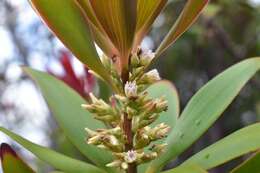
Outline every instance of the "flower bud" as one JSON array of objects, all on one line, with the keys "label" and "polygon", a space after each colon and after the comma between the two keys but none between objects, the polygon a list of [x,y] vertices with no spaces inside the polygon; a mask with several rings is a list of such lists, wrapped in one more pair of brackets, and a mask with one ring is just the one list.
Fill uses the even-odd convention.
[{"label": "flower bud", "polygon": [[167,125],[163,123],[162,123],[158,125],[157,126],[150,130],[150,137],[154,140],[158,139],[162,139],[162,138],[166,137],[166,136],[170,130],[170,127]]},{"label": "flower bud", "polygon": [[138,67],[138,66],[140,62],[139,58],[137,54],[133,54],[131,57],[131,66],[134,67]]},{"label": "flower bud", "polygon": [[101,140],[102,136],[98,135],[96,135],[88,139],[87,140],[88,145],[89,144],[96,145],[101,144]]},{"label": "flower bud", "polygon": [[145,72],[145,76],[144,74],[142,81],[143,80],[149,83],[153,83],[160,80],[161,79],[159,75],[159,71],[158,73],[157,69],[154,69],[150,71],[146,73]]},{"label": "flower bud", "polygon": [[140,149],[145,147],[149,145],[151,141],[150,140],[148,135],[144,133],[144,132],[143,130],[139,130],[136,134],[134,140],[135,138],[134,143],[134,148],[136,149]]},{"label": "flower bud", "polygon": [[120,167],[122,163],[122,161],[118,160],[116,160],[110,163],[106,164],[107,167]]},{"label": "flower bud", "polygon": [[98,134],[98,133],[88,128],[85,128],[86,131],[90,137],[92,137]]},{"label": "flower bud", "polygon": [[127,114],[129,119],[136,115],[136,111],[132,108],[128,106],[127,105],[126,112]]},{"label": "flower bud", "polygon": [[116,99],[122,102],[126,102],[127,100],[127,98],[123,96],[117,94],[115,95],[114,95]]},{"label": "flower bud", "polygon": [[138,130],[140,122],[140,116],[136,116],[132,117],[132,131],[134,131],[134,132]]},{"label": "flower bud", "polygon": [[122,146],[118,139],[114,136],[112,135],[106,135],[101,139],[103,144],[111,150],[115,152],[122,152],[123,147]]},{"label": "flower bud", "polygon": [[126,162],[122,162],[121,167],[121,168],[125,170],[128,169],[128,164]]},{"label": "flower bud", "polygon": [[149,162],[149,161],[153,160],[158,157],[158,154],[156,152],[152,152],[150,153],[144,154],[144,155],[141,160],[141,163]]},{"label": "flower bud", "polygon": [[138,93],[137,92],[137,86],[135,81],[131,82],[127,81],[125,85],[125,89],[124,87],[125,91],[125,93],[128,98],[136,98]]},{"label": "flower bud", "polygon": [[166,143],[162,144],[154,144],[151,148],[151,150],[155,152],[159,155],[159,154],[163,153],[167,145]]},{"label": "flower bud", "polygon": [[98,100],[91,91],[89,94],[89,95],[92,102],[92,103],[96,103]]},{"label": "flower bud", "polygon": [[168,101],[166,100],[162,97],[163,98],[156,99],[154,102],[156,106],[155,105],[156,109],[156,112],[161,113],[159,112],[166,111],[168,106],[167,105]]}]

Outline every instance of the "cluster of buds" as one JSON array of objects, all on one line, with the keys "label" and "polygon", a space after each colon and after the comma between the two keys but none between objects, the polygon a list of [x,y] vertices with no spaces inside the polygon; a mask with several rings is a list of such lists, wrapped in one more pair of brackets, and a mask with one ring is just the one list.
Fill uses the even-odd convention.
[{"label": "cluster of buds", "polygon": [[82,104],[82,107],[86,109],[90,112],[94,114],[94,118],[104,122],[106,123],[117,124],[120,120],[120,111],[115,107],[110,106],[110,105],[103,100],[102,99],[98,99],[91,93],[88,95],[90,96],[91,104]]},{"label": "cluster of buds", "polygon": [[[141,164],[152,160],[159,156],[164,150],[166,144],[153,144],[153,142],[166,137],[170,129],[168,125],[162,123],[158,125],[154,124],[155,120],[159,117],[160,113],[167,110],[167,102],[163,96],[159,98],[153,99],[149,97],[149,94],[146,90],[150,85],[160,80],[159,72],[155,69],[154,69],[145,73],[145,70],[155,56],[151,51],[143,52],[139,49],[136,53],[131,56],[129,67],[129,79],[124,85],[121,78],[117,73],[110,60],[108,60],[106,56],[101,59],[105,67],[110,70],[112,76],[116,84],[120,86],[122,93],[118,93],[112,96],[110,100],[114,100],[113,104],[107,103],[101,99],[97,99],[93,94],[90,93],[91,103],[83,106],[86,109],[95,115],[95,118],[102,121],[112,129],[98,129],[94,131],[86,128],[88,135],[87,143],[90,144],[95,145],[100,148],[112,151],[115,159],[113,162],[107,164],[108,167],[117,167],[123,169],[127,169],[131,163]],[[125,129],[126,117],[130,125],[131,134],[132,139],[130,145],[129,142],[129,137]],[[146,149],[150,147],[150,151]],[[129,149],[129,144],[132,148]]]}]

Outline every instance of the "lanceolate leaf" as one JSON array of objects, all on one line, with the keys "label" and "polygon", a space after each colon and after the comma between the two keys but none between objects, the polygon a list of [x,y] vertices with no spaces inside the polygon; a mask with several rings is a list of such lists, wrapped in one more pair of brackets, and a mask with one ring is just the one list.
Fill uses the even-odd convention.
[{"label": "lanceolate leaf", "polygon": [[126,67],[128,63],[128,58],[133,42],[136,24],[136,12],[137,4],[136,0],[108,0],[110,1],[104,0],[90,0],[91,4],[96,15],[100,23],[110,39],[118,50],[120,52],[122,67]]},{"label": "lanceolate leaf", "polygon": [[156,55],[157,57],[172,44],[189,28],[199,15],[200,13],[208,2],[210,0],[188,0],[182,12],[175,23],[172,27],[167,35],[161,43],[157,50],[156,51]]},{"label": "lanceolate leaf", "polygon": [[245,60],[229,68],[220,74],[209,82],[194,95],[185,108],[172,131],[167,139],[167,144],[168,144],[166,152],[160,157],[151,163],[149,170],[149,173],[155,173],[160,169],[169,161],[181,153],[186,149],[200,137],[218,118],[232,101],[246,83],[260,68],[260,58],[250,58],[252,59]]},{"label": "lanceolate leaf", "polygon": [[[259,136],[260,128],[260,123],[256,123],[258,124],[251,125],[242,129],[239,130],[208,147],[204,149],[187,160],[184,164],[195,164],[200,166],[205,169],[210,169],[226,162],[240,156],[253,151],[260,149],[260,134]],[[253,172],[248,170],[248,173],[255,173]],[[258,161],[260,161],[260,157],[258,157]],[[258,165],[260,165],[260,162],[258,162]],[[260,168],[260,166],[257,167]]]},{"label": "lanceolate leaf", "polygon": [[[40,159],[51,165],[55,168],[63,171],[74,172],[83,173],[87,172],[96,173],[104,173],[104,171],[92,165],[83,162],[78,160],[73,159],[61,154],[54,151],[31,142],[12,132],[2,127],[0,127],[0,131],[1,131],[7,135],[20,144],[28,150],[30,151]],[[15,173],[17,172],[13,172],[11,173]],[[25,173],[29,173],[31,172],[27,172]]]},{"label": "lanceolate leaf", "polygon": [[139,45],[143,38],[147,33],[151,27],[154,21],[164,7],[168,0],[138,0],[137,13],[137,23],[136,30],[135,43],[135,47],[139,46]]},{"label": "lanceolate leaf", "polygon": [[37,83],[41,90],[49,106],[52,113],[61,129],[63,130],[65,134],[71,141],[83,154],[100,167],[111,170],[104,166],[112,160],[111,154],[104,150],[99,149],[95,146],[86,144],[85,140],[87,136],[86,137],[85,127],[92,129],[100,128],[104,128],[104,125],[100,122],[94,119],[92,115],[87,111],[86,111],[81,108],[81,104],[85,104],[85,100],[81,97],[73,90],[62,82],[51,76],[45,73],[37,71],[28,68],[24,68],[25,72]]},{"label": "lanceolate leaf", "polygon": [[188,165],[186,166],[180,166],[176,168],[166,171],[162,172],[165,173],[207,173],[207,171],[202,169],[202,168],[196,165]]},{"label": "lanceolate leaf", "polygon": [[15,152],[8,144],[3,143],[2,145],[1,143],[0,152],[1,161],[3,172],[4,173],[36,173],[18,156]]},{"label": "lanceolate leaf", "polygon": [[74,54],[74,55],[92,70],[94,71],[102,77],[107,81],[109,81],[110,77],[104,68],[98,56],[95,48],[94,43],[91,38],[91,35],[88,27],[87,22],[81,10],[75,2],[71,0],[57,0],[53,1],[45,0],[29,0],[35,9],[37,11],[44,21],[49,27],[57,36]]},{"label": "lanceolate leaf", "polygon": [[99,47],[104,53],[106,55],[111,58],[115,56],[119,56],[118,50],[115,47],[108,37],[101,32],[101,31],[92,24],[90,24],[91,32],[96,43]]},{"label": "lanceolate leaf", "polygon": [[92,31],[92,35],[94,39],[97,44],[107,56],[111,57],[115,55],[118,55],[118,52],[111,41],[108,37],[105,31],[100,23],[97,18],[93,10],[89,0],[76,0],[78,4],[82,9],[89,24],[90,30]]},{"label": "lanceolate leaf", "polygon": [[243,163],[231,171],[231,173],[249,173],[247,172],[254,173],[259,173],[260,171],[260,151],[257,152],[251,157]]}]

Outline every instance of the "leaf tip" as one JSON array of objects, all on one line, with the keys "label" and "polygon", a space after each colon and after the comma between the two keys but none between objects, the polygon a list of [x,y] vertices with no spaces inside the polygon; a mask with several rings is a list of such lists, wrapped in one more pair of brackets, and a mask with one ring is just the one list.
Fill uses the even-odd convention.
[{"label": "leaf tip", "polygon": [[8,154],[13,155],[11,156],[17,157],[17,155],[13,149],[12,149],[10,145],[6,143],[2,143],[0,147],[0,157],[3,161],[4,156]]}]

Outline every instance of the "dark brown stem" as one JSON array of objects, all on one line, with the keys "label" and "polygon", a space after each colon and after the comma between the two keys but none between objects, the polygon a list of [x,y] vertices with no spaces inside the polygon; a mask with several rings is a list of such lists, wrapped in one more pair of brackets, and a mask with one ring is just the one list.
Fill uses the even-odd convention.
[{"label": "dark brown stem", "polygon": [[[123,129],[127,139],[125,146],[125,151],[133,150],[133,139],[134,135],[132,131],[132,119],[129,119],[127,113],[124,113],[123,122]],[[130,163],[132,164],[128,164],[128,166],[127,173],[137,173],[137,167],[136,163]],[[129,71],[124,69],[122,72],[122,79],[124,84],[128,81],[129,75]]]},{"label": "dark brown stem", "polygon": [[[133,137],[132,126],[131,119],[128,119],[128,117],[126,113],[124,113],[124,117],[123,128],[127,138],[127,141],[125,145],[125,150],[128,151],[133,149]],[[137,173],[137,168],[136,163],[132,163],[128,165],[128,168],[127,173]]]}]

